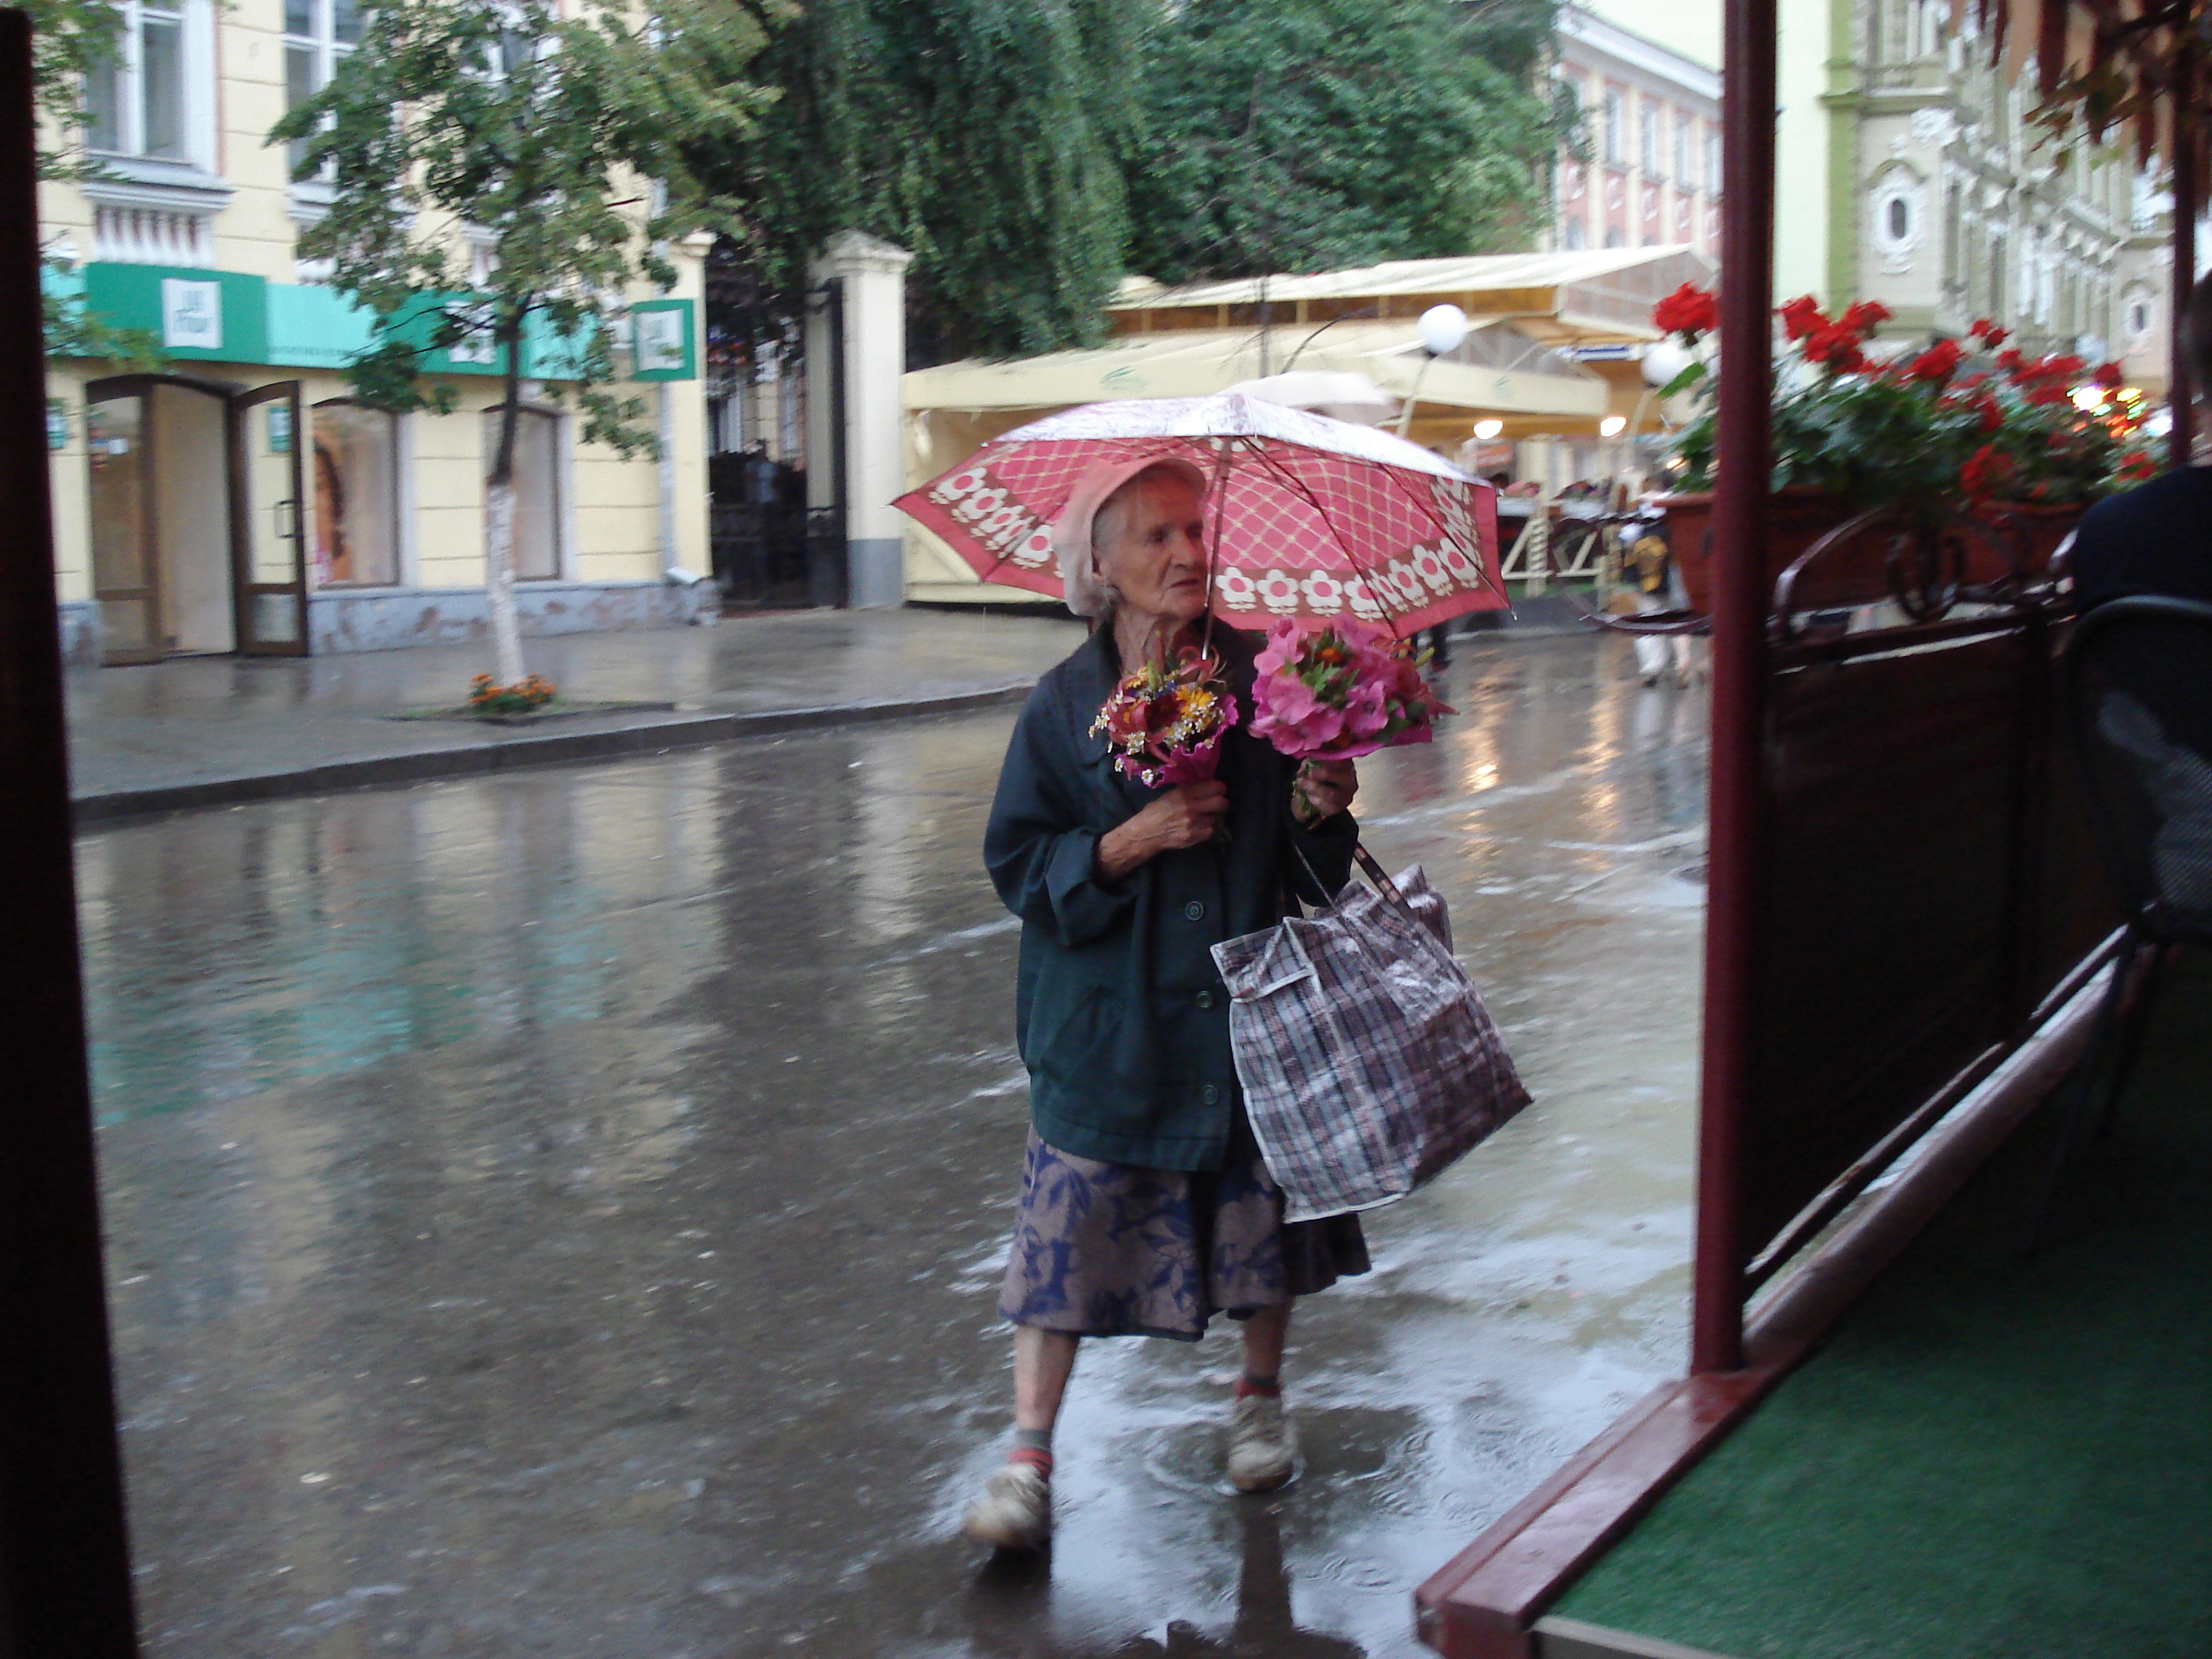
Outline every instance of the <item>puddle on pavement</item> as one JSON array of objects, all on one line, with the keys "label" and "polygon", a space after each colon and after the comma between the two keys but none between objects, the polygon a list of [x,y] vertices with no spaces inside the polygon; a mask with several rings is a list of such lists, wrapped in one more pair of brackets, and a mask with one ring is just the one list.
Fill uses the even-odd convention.
[{"label": "puddle on pavement", "polygon": [[1368,1218],[1376,1271],[1304,1304],[1285,1372],[1307,1457],[1298,1484],[1265,1500],[1228,1496],[1218,1470],[1235,1340],[1086,1344],[1059,1437],[1060,1537],[1048,1564],[988,1563],[954,1534],[960,1506],[999,1455],[1008,1420],[1006,1340],[991,1310],[1025,1122],[1010,1018],[1015,933],[981,875],[976,848],[1010,714],[854,729],[642,760],[181,816],[88,835],[80,860],[129,1468],[148,1653],[163,1659],[275,1656],[1412,1656],[1410,1589],[1639,1393],[1679,1368],[1684,1324],[1705,775],[1703,695],[1638,687],[1621,641],[1568,637],[1462,644],[1445,693],[1464,712],[1440,741],[1362,763],[1367,842],[1394,869],[1419,859],[1452,904],[1459,945],[1538,1097],[1525,1115],[1425,1194]]}]

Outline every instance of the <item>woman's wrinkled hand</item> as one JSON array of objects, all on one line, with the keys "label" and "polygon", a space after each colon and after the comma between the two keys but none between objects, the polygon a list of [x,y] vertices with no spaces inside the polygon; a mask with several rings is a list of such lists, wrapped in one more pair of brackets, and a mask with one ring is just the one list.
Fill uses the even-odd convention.
[{"label": "woman's wrinkled hand", "polygon": [[1132,817],[1102,836],[1097,843],[1097,865],[1101,877],[1111,882],[1160,854],[1198,845],[1214,837],[1228,809],[1227,787],[1215,779],[1177,786],[1152,800]]},{"label": "woman's wrinkled hand", "polygon": [[1310,759],[1303,763],[1293,783],[1292,811],[1300,824],[1309,827],[1350,808],[1358,787],[1355,763],[1348,760]]}]

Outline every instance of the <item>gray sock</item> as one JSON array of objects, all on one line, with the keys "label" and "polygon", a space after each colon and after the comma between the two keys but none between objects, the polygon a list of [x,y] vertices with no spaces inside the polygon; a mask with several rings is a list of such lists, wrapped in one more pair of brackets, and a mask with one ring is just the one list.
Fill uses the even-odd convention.
[{"label": "gray sock", "polygon": [[1051,1429],[1039,1430],[1029,1430],[1018,1428],[1014,1431],[1013,1442],[1014,1449],[1042,1453],[1049,1456],[1052,1452],[1053,1432]]}]

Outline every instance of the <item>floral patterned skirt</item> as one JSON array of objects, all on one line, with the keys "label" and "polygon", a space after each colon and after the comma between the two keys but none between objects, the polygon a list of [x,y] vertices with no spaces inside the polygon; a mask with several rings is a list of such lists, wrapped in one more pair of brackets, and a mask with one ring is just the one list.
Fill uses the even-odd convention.
[{"label": "floral patterned skirt", "polygon": [[1366,1273],[1370,1262],[1357,1215],[1285,1224],[1282,1198],[1247,1135],[1238,1137],[1220,1171],[1194,1173],[1132,1168],[1079,1158],[1049,1146],[1030,1132],[1024,1180],[1000,1311],[1011,1322],[1085,1336],[1150,1335],[1196,1341],[1217,1311],[1237,1316],[1327,1288],[1340,1278]]}]

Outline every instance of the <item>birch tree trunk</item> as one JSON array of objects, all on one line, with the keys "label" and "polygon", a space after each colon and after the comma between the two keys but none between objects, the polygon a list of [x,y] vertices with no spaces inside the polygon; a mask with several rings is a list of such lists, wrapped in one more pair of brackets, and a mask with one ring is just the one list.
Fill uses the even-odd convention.
[{"label": "birch tree trunk", "polygon": [[500,324],[494,337],[505,353],[504,397],[492,468],[488,481],[486,533],[488,599],[495,660],[495,680],[501,686],[516,685],[525,676],[514,587],[515,565],[514,462],[520,392],[521,312],[513,310]]},{"label": "birch tree trunk", "polygon": [[525,678],[519,625],[514,592],[514,493],[510,466],[507,478],[494,477],[488,488],[487,521],[487,590],[495,663],[495,682],[503,686],[514,685]]}]

